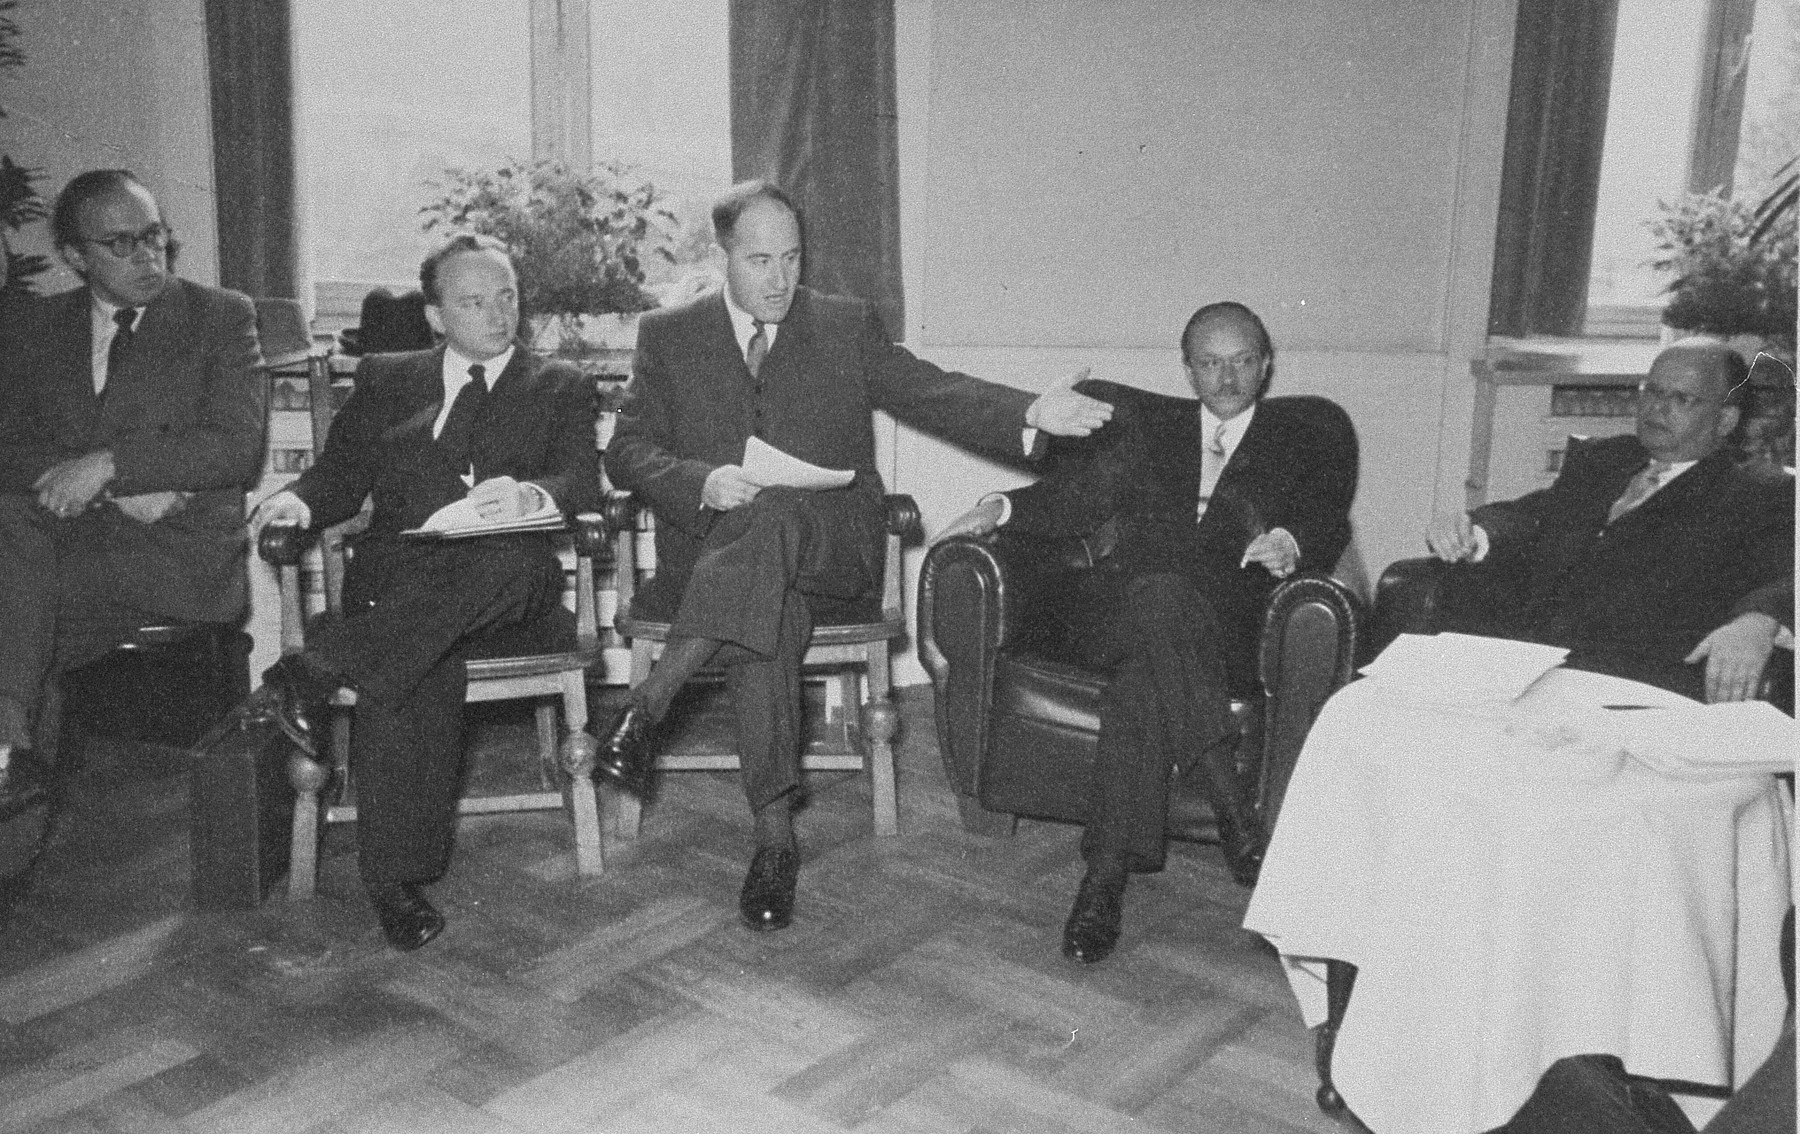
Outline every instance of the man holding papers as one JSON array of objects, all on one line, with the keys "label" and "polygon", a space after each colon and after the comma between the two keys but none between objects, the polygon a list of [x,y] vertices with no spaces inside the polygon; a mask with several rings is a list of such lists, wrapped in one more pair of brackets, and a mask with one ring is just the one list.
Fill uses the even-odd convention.
[{"label": "man holding papers", "polygon": [[[882,408],[923,429],[973,448],[1021,457],[1025,429],[1080,435],[1102,424],[1111,407],[1060,386],[1041,397],[940,369],[890,342],[868,303],[801,287],[802,233],[799,211],[784,192],[766,182],[748,182],[730,190],[714,207],[712,220],[725,263],[726,287],[680,306],[647,314],[642,320],[631,388],[605,461],[612,481],[647,500],[656,517],[657,573],[637,599],[638,615],[673,622],[663,655],[624,711],[600,733],[599,772],[643,792],[653,764],[651,731],[682,684],[709,661],[724,667],[735,708],[745,789],[756,820],[757,850],[742,893],[741,914],[753,929],[777,929],[789,924],[799,861],[789,814],[799,779],[799,664],[816,621],[865,616],[881,585],[882,485],[875,467],[872,410]],[[762,484],[746,473],[746,446],[757,439],[806,464],[853,474],[846,487],[814,490]]]},{"label": "man holding papers", "polygon": [[[286,656],[263,676],[271,709],[297,744],[312,746],[311,709],[338,687],[352,686],[358,695],[350,758],[357,785],[359,868],[389,943],[400,950],[417,948],[436,936],[444,922],[417,889],[442,873],[447,861],[456,808],[467,642],[485,632],[542,618],[559,603],[564,576],[548,536],[527,529],[547,509],[570,515],[598,504],[594,385],[569,364],[541,362],[516,341],[519,315],[516,274],[505,246],[491,238],[462,234],[427,256],[420,270],[428,320],[445,341],[435,350],[365,357],[358,370],[354,394],[335,418],[319,460],[289,488],[261,502],[250,519],[253,536],[270,522],[322,527],[349,519],[372,496],[373,516],[349,563],[344,588],[345,620],[312,632],[304,652]],[[503,530],[476,538],[442,538],[484,528]],[[412,531],[428,524],[442,530],[425,539]]]},{"label": "man holding papers", "polygon": [[1696,698],[1739,699],[1752,696],[1774,623],[1792,627],[1792,574],[1794,490],[1791,476],[1767,476],[1738,468],[1724,443],[1736,428],[1748,389],[1746,366],[1738,355],[1721,345],[1679,345],[1660,353],[1640,390],[1636,433],[1571,448],[1557,481],[1549,489],[1432,523],[1427,543],[1442,560],[1470,563],[1452,584],[1464,597],[1481,588],[1481,602],[1459,602],[1450,628],[1554,644],[1571,650],[1568,664],[1641,680]]}]

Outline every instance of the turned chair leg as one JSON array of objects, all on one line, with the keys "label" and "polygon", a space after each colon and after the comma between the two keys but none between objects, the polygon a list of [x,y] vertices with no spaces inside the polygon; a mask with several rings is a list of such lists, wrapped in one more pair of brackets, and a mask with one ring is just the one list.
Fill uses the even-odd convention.
[{"label": "turned chair leg", "polygon": [[306,900],[314,895],[316,888],[320,828],[321,794],[330,780],[330,769],[297,750],[289,756],[288,775],[296,794],[291,832],[288,896],[290,901]]},{"label": "turned chair leg", "polygon": [[574,830],[577,871],[581,875],[598,875],[603,872],[602,839],[597,797],[592,775],[599,746],[598,740],[587,731],[586,689],[583,674],[564,674],[563,715],[567,731],[561,742],[560,751],[561,768],[566,777],[566,797]]},{"label": "turned chair leg", "polygon": [[1327,1114],[1337,1114],[1345,1108],[1345,1102],[1333,1083],[1331,1067],[1335,1040],[1345,1014],[1358,971],[1355,965],[1340,960],[1327,960],[1327,1018],[1317,1029],[1315,1037],[1315,1063],[1320,1084],[1315,1096],[1318,1107]]},{"label": "turned chair leg", "polygon": [[886,642],[879,642],[869,651],[867,670],[867,699],[862,706],[860,722],[866,747],[865,760],[871,777],[874,833],[880,837],[890,837],[898,834],[898,809],[894,741],[900,726],[899,712],[892,699]]}]

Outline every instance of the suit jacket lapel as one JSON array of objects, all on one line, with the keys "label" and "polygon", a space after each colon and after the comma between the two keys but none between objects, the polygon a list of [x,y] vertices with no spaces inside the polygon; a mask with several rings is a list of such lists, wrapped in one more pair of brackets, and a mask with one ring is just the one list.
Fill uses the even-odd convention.
[{"label": "suit jacket lapel", "polygon": [[58,439],[68,445],[86,445],[95,428],[99,404],[94,391],[91,359],[92,347],[92,300],[90,291],[83,286],[51,301],[63,304],[63,308],[46,322],[56,340],[42,356],[49,360],[50,372],[45,375],[45,408],[55,428],[70,428],[73,435]]}]

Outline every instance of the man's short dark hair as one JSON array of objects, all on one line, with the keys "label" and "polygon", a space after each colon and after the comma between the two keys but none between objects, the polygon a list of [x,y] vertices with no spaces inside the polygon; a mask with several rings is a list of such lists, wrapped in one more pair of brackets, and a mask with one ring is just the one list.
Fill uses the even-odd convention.
[{"label": "man's short dark hair", "polygon": [[763,179],[755,179],[735,184],[713,203],[711,218],[716,242],[728,249],[735,235],[735,228],[742,214],[756,201],[767,200],[780,204],[794,217],[797,225],[802,225],[801,211],[790,195],[773,183]]},{"label": "man's short dark hair", "polygon": [[83,172],[70,180],[59,193],[52,209],[51,228],[54,244],[60,247],[79,244],[83,239],[79,226],[79,217],[82,206],[111,192],[137,188],[148,189],[136,175],[127,169],[97,169]]},{"label": "man's short dark hair", "polygon": [[1265,359],[1272,360],[1275,352],[1271,337],[1259,316],[1244,304],[1234,301],[1221,301],[1202,306],[1192,315],[1184,327],[1180,341],[1181,354],[1184,364],[1190,362],[1189,341],[1194,330],[1199,324],[1213,317],[1229,315],[1243,319],[1250,323],[1256,333],[1260,352]]},{"label": "man's short dark hair", "polygon": [[517,265],[508,246],[497,238],[485,234],[459,233],[432,250],[421,263],[420,276],[421,290],[428,305],[438,306],[442,300],[437,285],[441,265],[451,257],[464,252],[496,252],[505,257],[517,276]]}]

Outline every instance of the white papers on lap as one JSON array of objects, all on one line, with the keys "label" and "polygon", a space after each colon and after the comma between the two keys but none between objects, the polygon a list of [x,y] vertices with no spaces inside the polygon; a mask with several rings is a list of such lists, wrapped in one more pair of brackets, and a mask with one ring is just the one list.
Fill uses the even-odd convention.
[{"label": "white papers on lap", "polygon": [[1406,700],[1437,704],[1463,704],[1512,699],[1567,656],[1566,649],[1500,638],[1441,632],[1433,635],[1402,634],[1360,672]]},{"label": "white papers on lap", "polygon": [[753,436],[746,441],[742,466],[745,478],[760,487],[784,486],[806,489],[824,489],[839,488],[849,484],[854,476],[854,471],[824,468],[801,460]]},{"label": "white papers on lap", "polygon": [[560,529],[564,523],[560,508],[552,501],[524,515],[493,521],[483,519],[469,499],[465,498],[440,507],[420,527],[403,531],[403,535],[429,539],[456,539],[487,535]]}]

